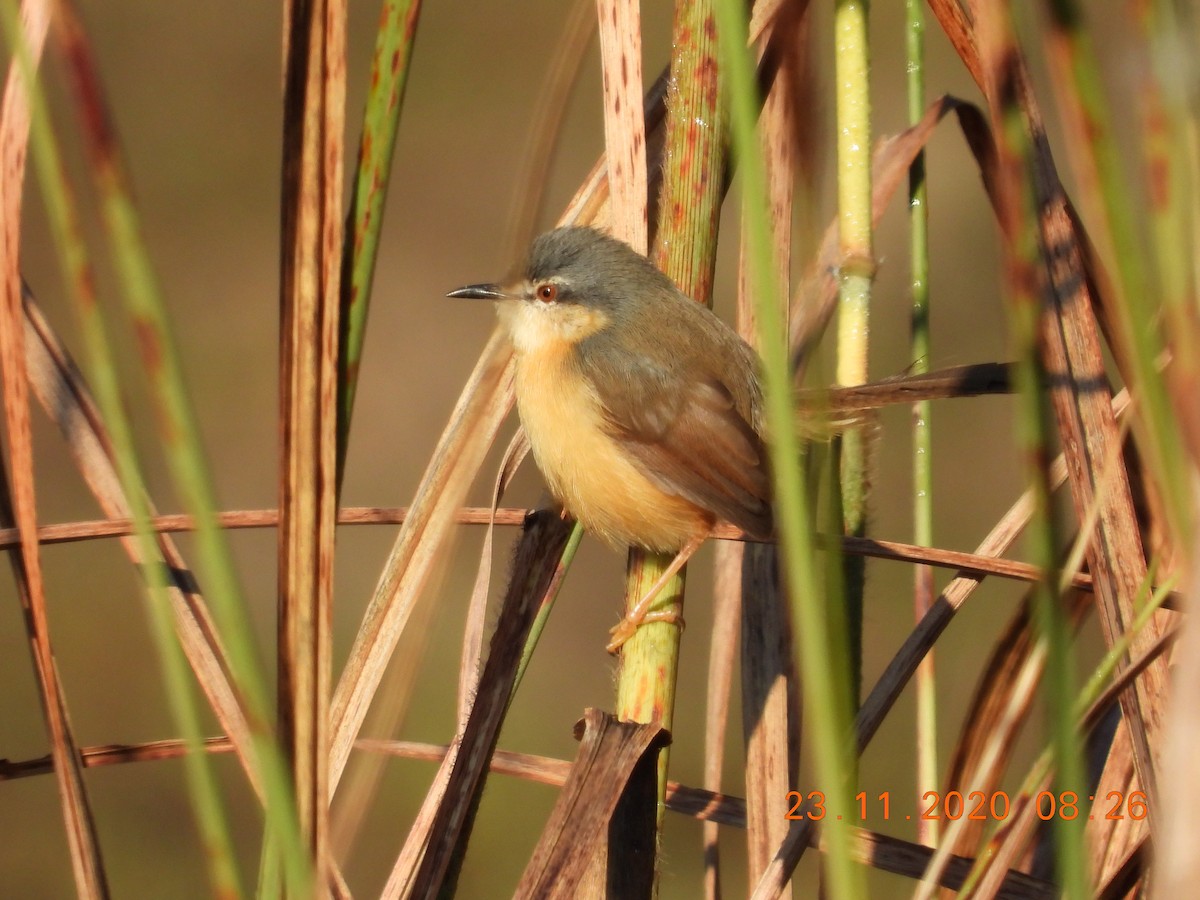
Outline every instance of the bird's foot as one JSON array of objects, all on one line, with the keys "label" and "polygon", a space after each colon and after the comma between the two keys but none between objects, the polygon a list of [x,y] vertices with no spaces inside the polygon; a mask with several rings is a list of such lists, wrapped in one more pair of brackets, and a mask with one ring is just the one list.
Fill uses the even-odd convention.
[{"label": "bird's foot", "polygon": [[606,648],[609,653],[615,655],[628,640],[632,638],[638,628],[643,624],[657,622],[672,624],[678,624],[682,631],[686,626],[684,618],[678,611],[673,610],[650,611],[639,617],[627,616],[619,623],[610,630],[611,638]]},{"label": "bird's foot", "polygon": [[652,606],[660,593],[701,545],[707,536],[707,531],[691,537],[677,553],[655,582],[619,624],[610,631],[612,637],[607,646],[608,653],[616,654],[625,642],[629,640],[643,622],[662,621],[683,623],[678,608],[665,610],[652,610]]}]

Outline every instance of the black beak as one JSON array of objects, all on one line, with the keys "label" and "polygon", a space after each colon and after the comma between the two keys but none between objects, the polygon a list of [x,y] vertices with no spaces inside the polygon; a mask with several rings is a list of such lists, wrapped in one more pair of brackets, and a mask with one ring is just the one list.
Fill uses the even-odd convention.
[{"label": "black beak", "polygon": [[451,298],[497,300],[505,298],[506,294],[497,284],[478,284],[465,286],[451,291],[445,296]]}]

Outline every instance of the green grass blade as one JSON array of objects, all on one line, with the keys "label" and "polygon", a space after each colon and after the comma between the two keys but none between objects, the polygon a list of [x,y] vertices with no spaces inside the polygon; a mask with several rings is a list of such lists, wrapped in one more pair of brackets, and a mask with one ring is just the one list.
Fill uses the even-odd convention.
[{"label": "green grass blade", "polygon": [[420,0],[384,0],[371,67],[371,75],[343,248],[338,399],[339,416],[337,446],[339,494],[343,477],[356,389],[392,163],[417,23],[421,6]]},{"label": "green grass blade", "polygon": [[[848,782],[853,745],[849,738],[850,678],[842,644],[830,641],[814,550],[811,518],[798,461],[801,449],[793,425],[794,418],[786,337],[774,305],[776,276],[767,210],[764,168],[755,123],[759,108],[753,62],[746,48],[747,24],[745,6],[733,0],[720,0],[716,5],[722,64],[730,99],[732,136],[745,198],[750,273],[758,286],[760,343],[763,360],[766,413],[773,470],[777,524],[787,588],[795,608],[807,722],[806,736],[812,745],[816,783],[823,785],[831,804],[849,808],[852,790]],[[852,860],[849,823],[828,816],[823,822],[830,896],[849,899],[864,896],[861,872]]]},{"label": "green grass blade", "polygon": [[[1034,621],[1047,649],[1044,689],[1047,727],[1051,737],[1058,785],[1064,790],[1078,791],[1083,782],[1082,741],[1071,709],[1075,698],[1075,662],[1070,631],[1057,589],[1058,544],[1046,460],[1050,459],[1049,445],[1052,428],[1049,418],[1047,379],[1040,360],[1040,298],[1034,290],[1041,261],[1036,226],[1032,150],[1023,114],[1011,97],[994,110],[1003,183],[1001,187],[1001,223],[1008,240],[1005,248],[1009,282],[1009,322],[1018,359],[1015,371],[1018,390],[1017,422],[1019,447],[1024,456],[1034,498],[1034,510],[1026,534],[1031,560],[1046,574],[1033,590]],[[1081,899],[1089,894],[1083,830],[1087,820],[1055,819],[1055,857],[1058,875],[1065,897]],[[990,26],[997,41],[1008,33],[998,12]],[[996,72],[1007,73],[1009,69],[999,65]]]},{"label": "green grass blade", "polygon": [[74,302],[87,349],[91,373],[104,419],[109,427],[122,484],[131,501],[134,523],[143,558],[159,562],[145,567],[147,611],[164,678],[165,691],[173,718],[189,750],[184,758],[184,770],[197,827],[205,846],[211,886],[216,896],[243,897],[230,831],[210,758],[204,750],[200,708],[194,683],[174,631],[163,562],[151,529],[146,494],[116,376],[116,368],[94,292],[94,278],[76,204],[64,170],[58,140],[49,119],[45,101],[19,27],[15,8],[5,3],[0,18],[7,42],[13,47],[24,72],[32,113],[30,149],[68,292]]},{"label": "green grass blade", "polygon": [[236,576],[228,541],[217,523],[215,494],[166,311],[165,301],[141,234],[141,226],[89,46],[78,19],[65,5],[58,34],[70,67],[71,88],[122,293],[122,298],[136,335],[155,410],[161,443],[174,485],[197,524],[196,541],[202,581],[227,652],[234,682],[243,696],[265,795],[267,826],[283,853],[288,884],[302,894],[310,880],[309,866],[301,844],[290,780],[271,726],[272,716],[264,669],[254,642],[254,631]]}]

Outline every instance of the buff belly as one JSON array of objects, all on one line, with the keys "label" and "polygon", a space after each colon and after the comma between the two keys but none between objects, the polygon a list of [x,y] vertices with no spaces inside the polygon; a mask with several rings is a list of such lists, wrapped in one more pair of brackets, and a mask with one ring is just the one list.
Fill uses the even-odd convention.
[{"label": "buff belly", "polygon": [[571,364],[572,345],[565,341],[544,343],[533,353],[518,354],[516,384],[519,412],[535,458],[552,494],[590,532],[617,548],[632,545],[659,552],[677,551],[692,536],[709,530],[709,517],[693,503],[666,492],[645,477],[604,428],[602,410],[594,392]]}]

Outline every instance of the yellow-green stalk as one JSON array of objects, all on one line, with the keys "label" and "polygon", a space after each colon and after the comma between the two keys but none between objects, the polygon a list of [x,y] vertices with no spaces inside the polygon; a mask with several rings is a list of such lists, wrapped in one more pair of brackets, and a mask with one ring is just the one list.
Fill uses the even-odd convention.
[{"label": "yellow-green stalk", "polygon": [[[722,81],[718,66],[711,0],[677,4],[668,95],[663,182],[652,259],[690,298],[710,304],[726,157],[726,114],[721,101]],[[658,719],[668,730],[672,724],[682,624],[655,622],[642,625],[622,649],[616,710],[621,719],[646,722]],[[626,605],[636,604],[671,561],[671,557],[632,551],[626,589]],[[655,608],[681,614],[685,575],[681,572],[662,592]],[[660,827],[664,813],[668,748],[659,755],[658,816]]]},{"label": "yellow-green stalk", "polygon": [[[869,309],[875,266],[873,248],[868,16],[869,0],[839,0],[834,12],[837,154],[836,163],[840,252],[836,382],[842,385],[855,385],[868,381]],[[839,439],[840,455],[841,500],[845,534],[853,536],[865,535],[868,482],[865,435],[860,428],[850,428]],[[856,705],[860,692],[862,608],[865,571],[863,558],[847,554],[844,561],[845,612],[853,664],[853,701]]]}]

